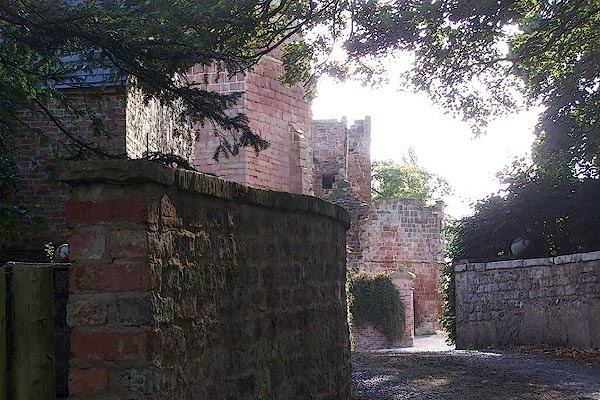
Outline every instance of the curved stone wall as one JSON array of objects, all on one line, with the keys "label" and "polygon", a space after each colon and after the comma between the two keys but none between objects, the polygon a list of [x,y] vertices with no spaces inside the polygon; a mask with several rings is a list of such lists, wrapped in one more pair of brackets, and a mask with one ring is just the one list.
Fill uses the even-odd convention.
[{"label": "curved stone wall", "polygon": [[350,399],[350,374],[348,328],[346,318],[345,269],[347,214],[342,208],[309,196],[258,190],[193,172],[178,170],[142,161],[71,162],[63,167],[60,178],[71,186],[67,210],[71,254],[70,293],[67,317],[72,328],[71,345],[70,391],[73,399],[145,398],[160,399]]}]

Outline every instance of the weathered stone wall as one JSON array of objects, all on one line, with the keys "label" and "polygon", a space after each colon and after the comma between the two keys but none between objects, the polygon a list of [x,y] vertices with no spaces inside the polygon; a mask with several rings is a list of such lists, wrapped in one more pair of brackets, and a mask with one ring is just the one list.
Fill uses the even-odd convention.
[{"label": "weathered stone wall", "polygon": [[434,333],[439,326],[438,321],[441,312],[442,302],[438,289],[440,282],[440,270],[443,260],[442,226],[443,222],[443,204],[439,203],[430,207],[423,207],[414,199],[390,199],[376,202],[371,206],[368,217],[361,226],[360,234],[361,252],[359,263],[361,270],[374,273],[395,271],[398,266],[403,266],[416,275],[414,284],[415,330],[417,334]]},{"label": "weathered stone wall", "polygon": [[68,319],[72,328],[70,386],[72,399],[193,399],[350,399],[349,348],[345,293],[345,233],[349,218],[343,209],[315,198],[257,190],[196,173],[172,169],[141,161],[77,162],[64,168],[61,178],[72,187],[67,209],[72,263]]},{"label": "weathered stone wall", "polygon": [[[210,126],[203,128],[196,147],[195,167],[202,172],[211,173],[223,178],[248,185],[252,187],[308,194],[312,194],[312,159],[311,148],[312,138],[310,102],[304,98],[304,89],[300,84],[290,88],[282,86],[277,79],[284,73],[280,51],[276,50],[265,57],[247,73],[230,76],[216,65],[194,68],[190,74],[190,79],[200,83],[202,88],[222,93],[242,92],[242,96],[237,105],[231,110],[232,114],[245,113],[254,132],[270,143],[270,147],[258,154],[251,148],[243,149],[240,155],[229,159],[223,157],[217,162],[212,158],[219,141],[214,136],[214,127]],[[296,148],[297,132],[301,132],[304,150]]]},{"label": "weathered stone wall", "polygon": [[313,121],[312,126],[314,138],[313,152],[314,174],[314,185],[315,195],[322,198],[330,193],[327,189],[323,188],[323,175],[333,175],[337,181],[341,179],[346,180],[347,160],[347,144],[348,128],[345,116],[341,121],[333,120],[319,120]]},{"label": "weathered stone wall", "polygon": [[371,157],[370,153],[371,139],[371,120],[368,115],[364,120],[355,121],[348,131],[347,152],[347,179],[354,191],[362,202],[369,204],[371,203]]},{"label": "weathered stone wall", "polygon": [[[371,171],[370,148],[370,117],[355,121],[352,126],[348,127],[346,117],[339,120],[325,120],[313,121],[314,143],[313,153],[314,167],[314,188],[316,196],[339,205],[348,210],[351,218],[351,225],[347,235],[348,253],[348,266],[350,270],[358,271],[362,248],[360,240],[360,228],[369,214]],[[331,189],[323,186],[323,176],[334,177]]]},{"label": "weathered stone wall", "polygon": [[153,98],[145,99],[140,90],[130,83],[127,92],[126,117],[126,152],[129,158],[142,158],[145,152],[158,152],[166,154],[175,154],[192,163],[194,155],[195,135],[191,122],[180,118],[183,108],[182,101],[177,101],[166,105]]},{"label": "weathered stone wall", "polygon": [[457,348],[481,348],[500,345],[534,345],[538,344],[584,348],[600,348],[600,251],[549,258],[462,264],[454,266],[456,280]]}]

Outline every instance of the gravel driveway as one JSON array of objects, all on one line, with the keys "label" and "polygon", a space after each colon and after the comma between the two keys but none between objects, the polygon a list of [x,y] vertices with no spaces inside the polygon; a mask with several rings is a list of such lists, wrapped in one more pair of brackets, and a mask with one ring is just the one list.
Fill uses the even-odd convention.
[{"label": "gravel driveway", "polygon": [[450,350],[442,351],[420,351],[353,353],[352,357],[353,371],[353,389],[354,399],[367,400],[393,400],[400,399],[423,400],[485,400],[489,399],[508,400],[559,400],[568,399],[572,400],[595,399],[600,400],[600,365],[588,365],[574,361],[553,358],[549,356]]}]

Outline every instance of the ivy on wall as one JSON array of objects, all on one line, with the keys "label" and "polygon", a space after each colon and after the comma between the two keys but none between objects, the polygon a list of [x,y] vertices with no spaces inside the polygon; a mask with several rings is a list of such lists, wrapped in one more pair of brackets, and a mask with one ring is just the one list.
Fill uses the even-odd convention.
[{"label": "ivy on wall", "polygon": [[363,273],[359,273],[349,277],[348,286],[348,300],[351,323],[358,327],[368,325],[372,325],[378,330],[390,341],[395,341],[402,337],[404,329],[404,308],[398,292],[388,275],[382,273],[374,275]]},{"label": "ivy on wall", "polygon": [[442,328],[448,335],[447,342],[454,345],[456,337],[456,316],[455,293],[455,278],[453,264],[449,262],[443,266],[441,273],[441,286],[439,290],[443,300],[443,305],[442,314],[440,318],[440,323]]}]

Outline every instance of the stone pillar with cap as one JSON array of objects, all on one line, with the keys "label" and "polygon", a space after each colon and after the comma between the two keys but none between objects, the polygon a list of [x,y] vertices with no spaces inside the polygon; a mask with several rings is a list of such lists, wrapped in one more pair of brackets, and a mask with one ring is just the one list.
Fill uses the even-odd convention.
[{"label": "stone pillar with cap", "polygon": [[414,333],[414,288],[413,283],[416,275],[410,272],[404,267],[404,266],[399,265],[395,271],[389,276],[398,291],[402,302],[404,306],[404,334],[400,342],[400,347],[409,347],[413,345]]}]

